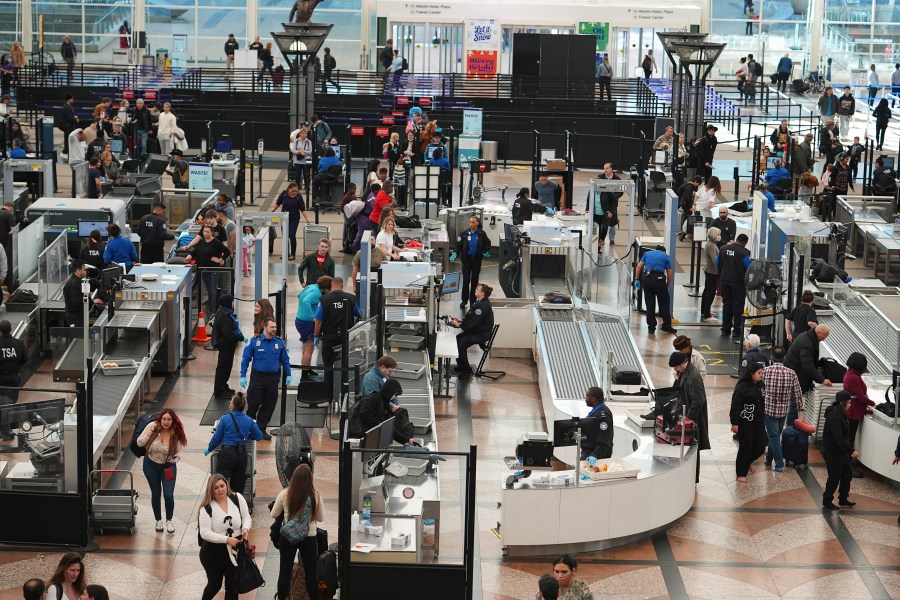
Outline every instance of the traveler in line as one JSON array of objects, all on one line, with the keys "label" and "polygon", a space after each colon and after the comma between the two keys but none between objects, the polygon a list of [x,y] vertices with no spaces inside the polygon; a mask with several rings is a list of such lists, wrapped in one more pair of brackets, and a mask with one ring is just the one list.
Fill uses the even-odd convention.
[{"label": "traveler in line", "polygon": [[738,435],[739,448],[735,462],[736,478],[739,483],[747,483],[747,474],[757,472],[751,464],[764,453],[766,446],[765,423],[765,403],[762,383],[764,366],[760,363],[752,363],[744,373],[733,392],[730,413],[731,431]]},{"label": "traveler in line", "polygon": [[173,521],[174,509],[174,491],[177,472],[177,465],[181,457],[180,452],[186,444],[186,438],[184,428],[179,418],[172,409],[165,409],[160,412],[155,420],[150,422],[137,439],[137,445],[147,450],[143,462],[143,471],[151,491],[151,505],[156,521],[156,532],[163,532],[163,525],[161,507],[161,496],[165,499],[166,529],[169,533],[174,533],[175,529]]},{"label": "traveler in line", "polygon": [[315,284],[307,285],[298,293],[298,307],[295,319],[295,326],[299,334],[302,347],[301,370],[301,381],[307,381],[311,379],[313,373],[310,367],[315,344],[315,338],[314,334],[315,322],[314,316],[322,296],[331,291],[332,276],[323,275],[318,278]]},{"label": "traveler in line", "polygon": [[46,600],[79,600],[86,589],[85,578],[85,565],[80,554],[73,552],[67,552],[61,557],[53,574],[46,584]]},{"label": "traveler in line", "polygon": [[[715,298],[718,280],[718,268],[716,263],[719,251],[718,243],[721,238],[721,230],[717,227],[710,227],[707,233],[708,238],[703,244],[702,251],[705,258],[704,269],[704,276],[705,280],[702,294],[700,316],[702,321],[709,323],[715,323],[719,321],[711,315],[712,305]],[[727,218],[727,207],[724,214]]]},{"label": "traveler in line", "polygon": [[[847,369],[842,382],[843,389],[851,394],[850,404],[846,411],[846,416],[849,423],[849,439],[851,446],[855,447],[856,435],[864,415],[872,413],[872,408],[876,403],[868,397],[866,384],[862,376],[868,372],[867,365],[867,357],[859,352],[852,352],[846,361]],[[859,468],[858,460],[851,465],[853,477],[863,477],[863,473]]]},{"label": "traveler in line", "polygon": [[238,592],[233,588],[235,577],[234,552],[241,541],[247,539],[253,523],[246,500],[242,494],[234,491],[229,487],[226,479],[220,474],[216,473],[210,477],[199,509],[198,529],[202,543],[199,554],[201,564],[206,574],[207,582],[202,595],[202,600],[212,600],[220,591],[224,578],[225,592],[225,600],[238,600]]},{"label": "traveler in line", "polygon": [[784,472],[784,460],[781,437],[785,425],[792,426],[795,420],[799,417],[798,412],[803,410],[803,394],[796,373],[783,365],[785,350],[777,345],[773,350],[770,364],[763,369],[763,377],[765,400],[765,428],[768,441],[768,448],[765,459],[766,466],[774,465],[773,471]]},{"label": "traveler in line", "polygon": [[[851,459],[856,459],[860,454],[853,447],[849,438],[849,423],[846,415],[851,399],[851,393],[842,390],[836,394],[834,403],[826,409],[821,449],[826,463],[828,475],[823,493],[823,508],[830,510],[836,510],[840,507],[853,507],[857,502],[850,501],[849,496],[852,477]],[[834,494],[838,490],[839,506],[833,503]]]},{"label": "traveler in line", "polygon": [[[319,595],[317,570],[318,550],[316,535],[318,523],[324,521],[323,503],[314,485],[312,469],[306,464],[300,464],[294,470],[288,487],[282,490],[275,499],[271,513],[273,519],[283,515],[284,521],[278,546],[280,560],[277,587],[277,599],[288,600],[290,591],[291,574],[298,551],[303,568],[309,598],[315,598]],[[304,530],[305,534],[299,539],[293,539]]]}]

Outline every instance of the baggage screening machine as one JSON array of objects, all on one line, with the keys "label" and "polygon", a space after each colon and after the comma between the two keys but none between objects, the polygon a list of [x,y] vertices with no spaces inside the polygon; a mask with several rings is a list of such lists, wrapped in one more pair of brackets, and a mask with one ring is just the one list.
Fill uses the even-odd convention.
[{"label": "baggage screening machine", "polygon": [[33,192],[37,196],[49,196],[55,192],[55,174],[52,160],[48,159],[24,158],[26,159],[9,159],[2,161],[3,197],[3,202],[13,202],[17,214],[21,214],[23,207],[21,201],[28,191],[28,187],[15,186],[15,182],[30,181],[40,172],[41,176],[36,181],[37,185]]},{"label": "baggage screening machine", "polygon": [[69,254],[74,257],[79,255],[82,240],[79,236],[79,222],[89,222],[99,224],[118,224],[123,230],[123,235],[127,235],[126,224],[126,204],[122,200],[114,199],[63,198],[45,197],[39,199],[25,209],[24,215],[30,222],[41,216],[45,217],[45,238],[48,243],[66,231],[69,242]]}]

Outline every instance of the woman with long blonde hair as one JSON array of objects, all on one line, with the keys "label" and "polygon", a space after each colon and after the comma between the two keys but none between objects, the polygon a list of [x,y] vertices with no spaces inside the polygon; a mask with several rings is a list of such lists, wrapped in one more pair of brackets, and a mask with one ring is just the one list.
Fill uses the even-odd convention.
[{"label": "woman with long blonde hair", "polygon": [[396,233],[396,221],[391,217],[387,217],[383,222],[376,238],[376,247],[380,248],[387,255],[393,260],[399,260],[399,252],[403,249],[394,244],[394,237]]},{"label": "woman with long blonde hair", "polygon": [[252,525],[252,521],[246,500],[242,495],[231,490],[225,478],[219,474],[213,474],[209,480],[198,512],[198,525],[199,535],[202,542],[199,557],[207,576],[207,583],[202,596],[202,600],[212,600],[220,590],[224,579],[226,600],[238,600],[238,593],[233,587],[235,563],[230,554],[242,541],[247,539]]},{"label": "woman with long blonde hair", "polygon": [[[294,561],[298,549],[303,566],[309,598],[318,598],[318,581],[317,566],[318,552],[316,534],[318,522],[324,521],[322,501],[314,486],[312,468],[306,464],[301,464],[294,469],[289,486],[280,492],[275,501],[271,513],[273,519],[284,514],[284,524],[279,544],[280,564],[277,591],[278,600],[287,600]],[[301,525],[308,528],[306,536],[298,542],[291,542],[285,533],[286,529],[294,529]]]}]

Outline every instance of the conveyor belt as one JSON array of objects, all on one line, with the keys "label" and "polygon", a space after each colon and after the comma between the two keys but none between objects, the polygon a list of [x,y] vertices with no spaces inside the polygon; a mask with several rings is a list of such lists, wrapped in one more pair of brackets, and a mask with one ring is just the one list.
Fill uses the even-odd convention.
[{"label": "conveyor belt", "polygon": [[586,348],[579,323],[560,321],[543,321],[542,326],[546,350],[546,357],[549,361],[555,390],[555,398],[563,400],[583,398],[585,390],[590,387],[599,385],[594,372],[590,367],[591,361]]},{"label": "conveyor belt", "polygon": [[539,316],[541,320],[545,322],[552,321],[565,321],[574,322],[574,314],[572,310],[539,309]]},{"label": "conveyor belt", "polygon": [[600,340],[602,356],[597,357],[598,362],[606,362],[606,353],[613,352],[613,365],[620,366],[630,366],[640,370],[644,360],[638,355],[634,346],[631,342],[628,331],[622,327],[621,323],[612,319],[606,319],[587,323],[589,335],[599,334],[595,336]]},{"label": "conveyor belt", "polygon": [[[116,415],[127,388],[131,383],[134,375],[104,375],[101,370],[96,370],[93,381],[93,387],[94,415]],[[139,363],[146,357],[147,344],[144,339],[117,339],[114,350],[105,355],[103,361],[114,361],[118,359],[132,359]]]},{"label": "conveyor belt", "polygon": [[[865,350],[867,346],[845,322],[839,315],[819,315],[819,323],[829,326],[830,334],[824,343],[833,351],[837,360],[843,364],[851,352]],[[876,376],[888,376],[892,373],[872,352],[866,352],[869,357],[867,369],[869,373]]]},{"label": "conveyor belt", "polygon": [[[398,380],[403,388],[403,394],[401,398],[401,406],[407,409],[410,419],[418,429],[433,424],[434,420],[431,395],[429,391],[430,366],[428,362],[427,354],[421,350],[400,350],[390,354],[399,362],[409,363],[419,365],[424,364],[426,368],[422,375],[417,380],[403,379]],[[430,441],[431,436],[425,436],[426,441]]]}]

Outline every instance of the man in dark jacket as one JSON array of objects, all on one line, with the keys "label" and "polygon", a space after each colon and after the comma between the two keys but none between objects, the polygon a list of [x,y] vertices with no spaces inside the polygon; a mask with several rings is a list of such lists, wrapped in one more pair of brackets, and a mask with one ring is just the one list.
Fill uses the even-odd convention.
[{"label": "man in dark jacket", "polygon": [[823,376],[818,370],[819,350],[819,342],[824,341],[830,334],[829,326],[820,324],[800,335],[795,337],[784,359],[784,366],[794,370],[798,377],[802,391],[807,392],[811,389],[813,382],[829,386],[833,385],[831,381]]},{"label": "man in dark jacket", "polygon": [[[693,421],[697,443],[698,451],[711,449],[709,433],[708,405],[703,380],[698,369],[691,363],[690,354],[678,351],[671,353],[668,365],[675,370],[676,378],[674,386],[680,390],[680,396],[685,405],[685,416]],[[698,455],[696,471],[696,482],[699,483],[700,461]]]},{"label": "man in dark jacket", "polygon": [[218,397],[230,397],[236,392],[228,384],[228,380],[231,376],[236,348],[239,342],[244,341],[244,337],[233,309],[234,296],[226,294],[219,297],[219,307],[213,318],[213,345],[218,351],[218,356],[214,382],[214,395]]},{"label": "man in dark jacket", "polygon": [[706,129],[706,133],[699,142],[696,148],[696,154],[697,174],[702,177],[704,181],[708,181],[712,175],[714,156],[717,144],[717,139],[715,133],[718,128],[709,123]]},{"label": "man in dark jacket", "polygon": [[67,94],[63,105],[60,117],[60,128],[64,133],[64,143],[63,154],[68,156],[68,138],[72,131],[79,127],[79,119],[74,110],[74,96],[71,94]]},{"label": "man in dark jacket", "polygon": [[744,281],[746,270],[751,264],[749,252],[745,247],[749,237],[745,234],[740,234],[735,241],[723,247],[716,259],[723,303],[722,337],[726,337],[730,334],[738,338],[742,336],[742,321],[746,290]]},{"label": "man in dark jacket", "polygon": [[697,175],[690,181],[682,185],[677,191],[679,198],[679,207],[682,212],[678,233],[679,239],[683,241],[686,234],[692,235],[692,227],[685,228],[685,223],[694,212],[696,199],[695,201],[696,192],[703,181],[701,176]]},{"label": "man in dark jacket", "polygon": [[147,153],[147,145],[148,133],[152,128],[152,121],[150,109],[146,107],[143,99],[139,98],[136,102],[136,107],[132,115],[132,120],[134,148],[133,154],[134,158],[139,158],[143,156]]},{"label": "man in dark jacket", "polygon": [[719,207],[719,216],[712,221],[711,227],[715,227],[719,229],[721,233],[720,239],[716,244],[720,249],[735,239],[736,233],[736,221],[729,216],[729,208],[723,205]]},{"label": "man in dark jacket", "polygon": [[837,100],[837,113],[839,121],[839,133],[841,137],[845,139],[849,137],[850,126],[855,110],[855,99],[852,95],[850,86],[844,86],[843,95]]},{"label": "man in dark jacket", "polygon": [[454,254],[460,257],[462,265],[462,283],[460,308],[464,310],[467,303],[474,305],[476,300],[475,289],[478,284],[483,254],[490,249],[490,241],[486,233],[481,226],[480,220],[473,215],[469,220],[469,228],[457,236]]},{"label": "man in dark jacket", "polygon": [[852,465],[851,460],[857,458],[860,454],[854,449],[849,437],[849,423],[846,415],[846,411],[851,399],[851,394],[845,391],[841,391],[836,394],[834,403],[826,409],[821,449],[826,463],[828,475],[823,493],[823,509],[836,510],[840,508],[833,503],[834,493],[837,489],[840,506],[853,507],[856,503],[848,499],[852,477]]},{"label": "man in dark jacket", "polygon": [[174,234],[169,233],[164,217],[166,208],[162,203],[156,203],[153,208],[152,212],[142,217],[137,232],[141,241],[141,247],[140,258],[142,263],[164,262],[164,245],[167,240],[175,240]]},{"label": "man in dark jacket", "polygon": [[[398,412],[400,408],[398,398],[403,392],[400,382],[393,378],[388,378],[379,392],[372,393],[359,400],[357,404],[352,407],[348,416],[348,437],[360,439],[364,438],[367,431],[377,426]],[[394,440],[402,444],[412,444],[413,440],[399,435],[395,427]]]},{"label": "man in dark jacket", "polygon": [[611,411],[606,405],[603,390],[598,387],[592,387],[587,390],[585,402],[591,409],[587,416],[594,419],[595,427],[594,431],[583,431],[584,436],[581,448],[580,460],[587,460],[591,457],[598,459],[603,459],[612,457],[614,432],[613,421],[613,415]]},{"label": "man in dark jacket", "polygon": [[[600,251],[602,251],[607,234],[609,235],[610,246],[615,246],[615,236],[618,219],[617,211],[619,199],[623,196],[623,192],[605,192],[600,193],[599,198],[600,206],[594,206],[594,220],[600,228],[598,234]],[[603,171],[598,175],[598,179],[611,180],[620,180],[613,170],[612,163],[605,163],[603,167]],[[589,202],[585,209],[589,210]]]}]

